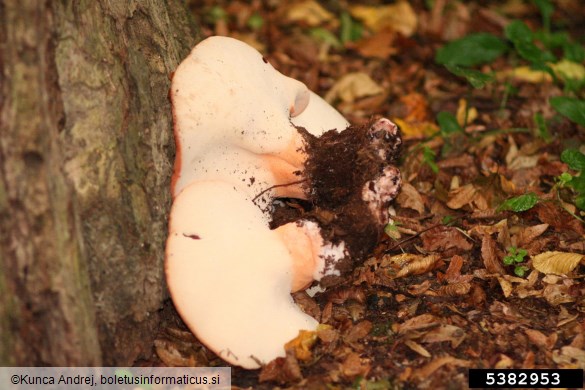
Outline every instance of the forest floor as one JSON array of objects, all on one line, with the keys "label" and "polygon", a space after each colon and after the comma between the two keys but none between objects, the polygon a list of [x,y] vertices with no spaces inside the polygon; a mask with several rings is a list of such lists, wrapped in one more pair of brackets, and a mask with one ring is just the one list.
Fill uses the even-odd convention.
[{"label": "forest floor", "polygon": [[[294,294],[297,303],[326,326],[289,347],[288,355],[252,372],[233,367],[232,384],[242,388],[289,388],[366,389],[409,388],[467,388],[469,368],[585,368],[585,154],[585,10],[580,0],[536,1],[459,2],[446,0],[399,2],[277,1],[197,1],[189,2],[203,38],[210,35],[230,35],[255,46],[281,72],[299,80],[326,99],[356,125],[384,115],[400,125],[405,144],[399,164],[403,180],[402,192],[393,204],[392,220],[374,254],[342,285],[310,298],[305,292]],[[226,365],[194,340],[169,307],[171,315],[156,344],[157,356],[167,365]]]}]

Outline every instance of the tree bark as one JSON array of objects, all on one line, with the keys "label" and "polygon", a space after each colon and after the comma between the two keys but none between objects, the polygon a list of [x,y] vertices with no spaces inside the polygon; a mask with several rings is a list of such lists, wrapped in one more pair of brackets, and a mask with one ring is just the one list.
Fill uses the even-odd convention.
[{"label": "tree bark", "polygon": [[0,365],[127,365],[151,353],[161,303],[166,297],[163,264],[167,217],[171,202],[169,188],[174,150],[170,104],[168,100],[169,76],[196,41],[196,33],[181,0],[120,1],[116,0],[0,0]]}]

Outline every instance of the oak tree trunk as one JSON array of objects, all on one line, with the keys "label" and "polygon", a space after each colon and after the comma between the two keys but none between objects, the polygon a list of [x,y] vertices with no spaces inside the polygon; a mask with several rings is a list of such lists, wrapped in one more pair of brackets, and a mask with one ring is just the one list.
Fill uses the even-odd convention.
[{"label": "oak tree trunk", "polygon": [[170,105],[168,100],[169,76],[196,41],[195,31],[181,0],[0,0],[0,365],[130,365],[138,358],[149,356],[158,321],[158,312],[166,293],[163,267],[166,221],[170,205],[169,185],[174,151]]}]

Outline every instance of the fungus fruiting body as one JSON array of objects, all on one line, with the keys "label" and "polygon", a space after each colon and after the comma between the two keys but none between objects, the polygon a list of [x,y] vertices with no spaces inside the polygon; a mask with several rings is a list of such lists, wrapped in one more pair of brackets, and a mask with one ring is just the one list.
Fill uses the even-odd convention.
[{"label": "fungus fruiting body", "polygon": [[271,231],[268,226],[271,201],[276,196],[304,197],[304,191],[298,183],[305,158],[302,138],[291,120],[296,121],[317,134],[327,130],[346,128],[347,122],[341,115],[301,83],[279,73],[248,45],[231,38],[211,37],[197,45],[174,73],[171,89],[177,154],[172,183],[173,204],[170,218],[166,254],[166,272],[169,289],[176,307],[184,321],[202,342],[228,362],[247,368],[254,368],[284,354],[284,344],[297,335],[300,329],[314,330],[318,322],[302,312],[291,299],[294,263],[303,282],[294,283],[297,289],[318,276],[312,269],[319,269],[319,254],[323,245],[317,228],[309,223],[305,226],[295,223]]},{"label": "fungus fruiting body", "polygon": [[[253,370],[284,354],[284,344],[298,335],[299,330],[314,330],[318,321],[299,310],[289,293],[308,287],[313,281],[341,276],[339,265],[359,251],[358,245],[331,235],[332,228],[323,225],[318,218],[296,218],[270,227],[275,197],[297,198],[320,202],[328,190],[316,183],[320,180],[318,155],[335,151],[334,143],[353,141],[343,135],[348,123],[338,112],[303,84],[279,73],[254,49],[240,41],[225,37],[211,37],[197,45],[174,73],[170,94],[175,128],[176,156],[171,188],[173,198],[166,251],[166,272],[169,289],[176,308],[191,331],[209,348],[229,363]],[[377,158],[362,160],[358,151],[351,156],[364,174],[361,180],[350,179],[354,195],[346,199],[366,211],[359,213],[376,232],[387,214],[385,208],[401,186],[396,168],[384,166],[393,162],[400,135],[388,119],[379,119],[368,126],[362,144]],[[353,224],[355,219],[340,219],[336,223]]]}]

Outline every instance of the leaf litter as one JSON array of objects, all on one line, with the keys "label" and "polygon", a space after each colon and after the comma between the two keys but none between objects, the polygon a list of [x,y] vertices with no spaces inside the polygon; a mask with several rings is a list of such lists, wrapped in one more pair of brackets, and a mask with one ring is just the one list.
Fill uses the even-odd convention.
[{"label": "leaf litter", "polygon": [[[362,124],[379,114],[401,125],[406,145],[399,164],[404,182],[402,193],[393,204],[391,234],[382,238],[372,255],[340,286],[313,295],[294,293],[295,302],[323,324],[316,332],[304,332],[288,344],[286,357],[277,359],[257,372],[231,368],[234,388],[287,388],[310,389],[467,388],[467,368],[585,368],[585,234],[580,187],[585,136],[583,102],[583,59],[570,41],[550,50],[550,55],[571,58],[535,68],[535,60],[549,54],[509,52],[520,44],[506,45],[506,28],[513,20],[523,20],[535,36],[543,22],[536,6],[527,2],[506,1],[491,5],[468,2],[360,2],[347,7],[341,2],[224,1],[188,0],[203,37],[220,33],[244,39],[259,49],[276,68],[329,99],[353,124]],[[188,332],[169,303],[149,364],[180,366],[225,366]],[[550,15],[550,24],[563,26],[570,34],[582,34],[585,11],[578,0],[567,0]],[[502,262],[512,247],[527,251],[520,264],[528,269],[522,278],[514,274],[514,266]],[[458,58],[472,42],[490,49]],[[453,40],[471,38],[454,45]],[[255,14],[255,23],[247,22]]]}]

